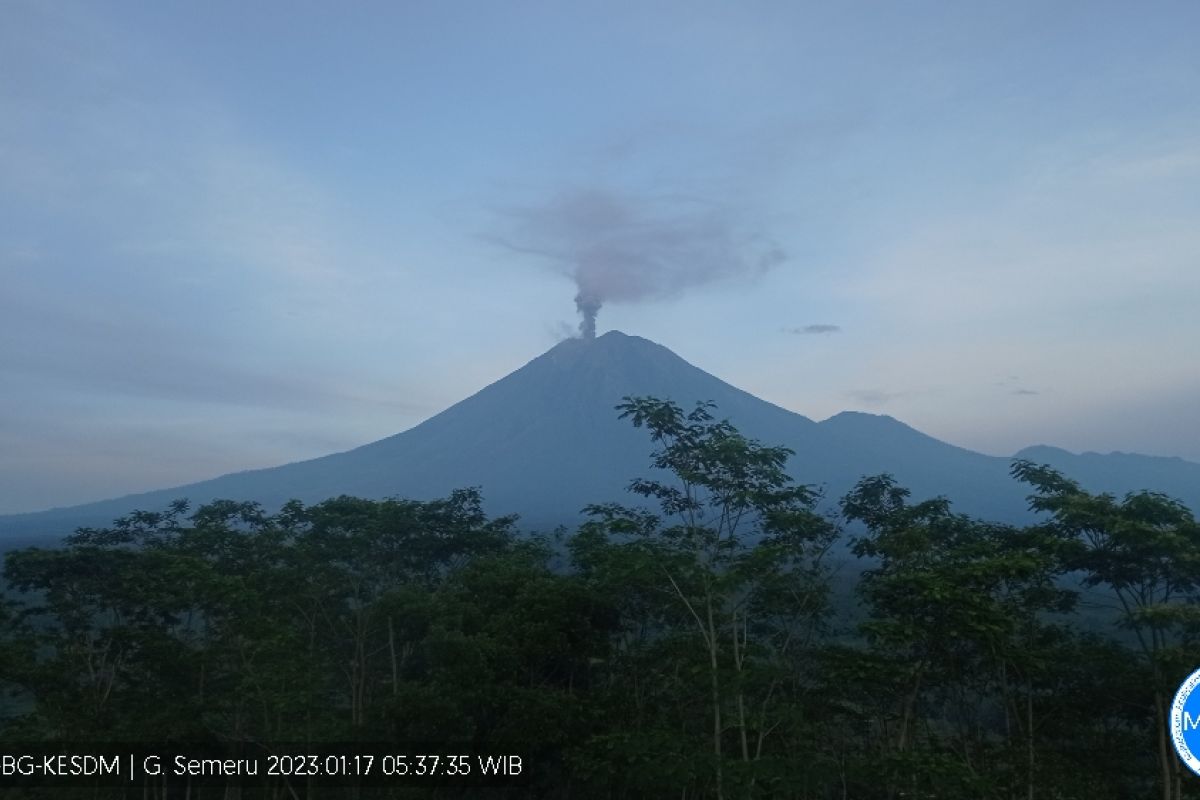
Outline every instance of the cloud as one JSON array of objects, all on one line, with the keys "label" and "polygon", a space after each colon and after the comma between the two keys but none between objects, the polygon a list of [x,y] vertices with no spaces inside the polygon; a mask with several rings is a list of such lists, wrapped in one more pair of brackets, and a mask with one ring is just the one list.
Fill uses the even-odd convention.
[{"label": "cloud", "polygon": [[999,388],[1008,390],[1009,394],[1017,396],[1035,396],[1040,394],[1040,391],[1029,389],[1023,386],[1017,385],[1021,380],[1019,376],[1014,375],[1010,375],[1002,380],[997,381],[993,384]]},{"label": "cloud", "polygon": [[806,326],[787,328],[787,332],[798,335],[815,335],[836,333],[841,331],[841,326],[830,324],[811,324]]},{"label": "cloud", "polygon": [[1104,157],[1096,159],[1094,168],[1100,177],[1107,177],[1117,181],[1139,181],[1165,179],[1176,180],[1200,172],[1200,148],[1190,143],[1171,148],[1121,157]]},{"label": "cloud", "polygon": [[847,397],[863,405],[876,407],[884,405],[895,399],[901,397],[902,393],[889,392],[879,389],[858,389],[845,392]]}]

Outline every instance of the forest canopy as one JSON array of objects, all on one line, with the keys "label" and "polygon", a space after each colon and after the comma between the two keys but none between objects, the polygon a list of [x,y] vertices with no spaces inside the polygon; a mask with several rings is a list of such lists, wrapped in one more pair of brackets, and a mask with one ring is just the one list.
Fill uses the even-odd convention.
[{"label": "forest canopy", "polygon": [[[521,748],[526,782],[495,794],[574,798],[1200,798],[1200,781],[1181,766],[1167,739],[1166,715],[1175,686],[1200,664],[1200,527],[1186,506],[1148,490],[1121,498],[1093,494],[1049,467],[1017,460],[1011,474],[1026,485],[1039,523],[1020,528],[959,515],[946,497],[916,501],[888,475],[866,477],[828,513],[817,490],[794,482],[785,471],[789,451],[745,438],[707,404],[686,411],[670,401],[627,397],[617,411],[649,434],[655,478],[635,478],[628,488],[652,505],[594,504],[580,528],[553,536],[526,535],[515,517],[488,518],[474,487],[435,501],[339,497],[309,506],[293,500],[274,514],[253,503],[219,501],[194,509],[182,500],[161,511],[136,511],[105,528],[81,528],[60,547],[10,551],[3,565],[7,596],[0,608],[0,739],[11,742],[435,742],[465,752],[492,752],[499,743]],[[467,789],[449,785],[374,791],[380,796],[469,796]],[[252,790],[274,798],[304,795],[281,780]]]}]

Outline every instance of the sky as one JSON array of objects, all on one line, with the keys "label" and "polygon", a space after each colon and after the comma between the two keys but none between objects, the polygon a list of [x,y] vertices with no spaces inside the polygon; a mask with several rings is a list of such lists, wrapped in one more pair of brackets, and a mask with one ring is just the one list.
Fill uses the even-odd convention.
[{"label": "sky", "polygon": [[577,297],[600,305],[595,327],[644,336],[755,395],[818,420],[848,409],[890,415],[947,442],[1001,456],[1038,443],[1079,451],[1125,451],[1200,459],[1200,4],[1193,2],[607,2],[77,2],[6,0],[0,6],[0,514],[77,504],[345,450],[412,427],[578,332]]}]

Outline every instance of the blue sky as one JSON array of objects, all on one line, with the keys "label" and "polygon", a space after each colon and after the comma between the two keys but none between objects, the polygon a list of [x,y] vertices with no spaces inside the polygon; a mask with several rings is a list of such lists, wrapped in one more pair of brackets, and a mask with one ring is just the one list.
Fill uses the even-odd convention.
[{"label": "blue sky", "polygon": [[1200,458],[1200,5],[1181,3],[584,3],[84,3],[8,0],[0,12],[0,514],[71,504],[344,450],[408,428],[521,365],[575,330],[578,265],[598,252],[625,264],[605,263],[598,327],[650,337],[733,384],[818,420],[847,408],[889,414],[952,443],[1005,456],[1030,443]]}]

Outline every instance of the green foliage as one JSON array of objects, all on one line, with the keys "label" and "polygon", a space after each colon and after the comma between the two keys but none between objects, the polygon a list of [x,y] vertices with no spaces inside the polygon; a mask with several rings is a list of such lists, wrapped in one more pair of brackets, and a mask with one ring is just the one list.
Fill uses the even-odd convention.
[{"label": "green foliage", "polygon": [[1146,491],[1130,494],[1120,501],[1108,494],[1093,495],[1050,468],[1018,460],[1012,467],[1013,476],[1034,488],[1030,506],[1051,516],[1049,527],[1069,543],[1064,560],[1066,567],[1082,573],[1084,585],[1104,588],[1115,601],[1120,623],[1133,634],[1146,667],[1150,691],[1149,703],[1158,733],[1158,782],[1163,800],[1176,800],[1181,796],[1183,775],[1165,734],[1168,702],[1174,686],[1200,662],[1200,640],[1197,636],[1197,602],[1200,598],[1200,526],[1184,504],[1158,493]]},{"label": "green foliage", "polygon": [[[272,514],[252,503],[215,502],[193,510],[182,500],[159,512],[135,512],[104,528],[81,529],[60,548],[11,552],[3,570],[10,595],[0,606],[0,739],[440,742],[472,754],[508,747],[525,755],[532,785],[494,795],[593,798],[1088,798],[1198,797],[1196,783],[1164,748],[1163,706],[1173,685],[1200,662],[1200,533],[1189,510],[1160,494],[1093,495],[1049,468],[1017,461],[1013,475],[1031,486],[1040,524],[1018,529],[958,515],[945,497],[917,502],[889,475],[864,478],[840,503],[840,520],[817,513],[818,493],[787,476],[788,451],[746,438],[703,403],[689,411],[655,398],[625,398],[618,413],[649,434],[655,478],[634,479],[628,488],[655,508],[603,503],[564,543],[519,534],[514,518],[488,519],[475,488],[430,502],[339,497],[309,507],[294,501]],[[864,569],[855,592],[863,611],[854,631],[836,630],[831,622],[828,557],[845,524]],[[1112,600],[1118,625],[1108,632],[1089,631],[1079,615],[1098,596]],[[380,797],[471,796],[453,788],[378,790]],[[370,792],[328,790],[311,796],[372,796]],[[256,796],[294,796],[280,784]]]}]

